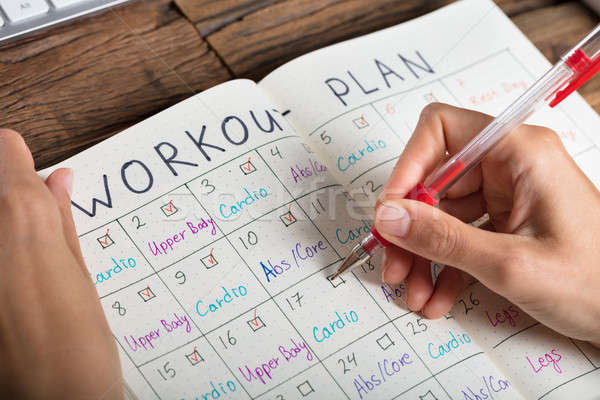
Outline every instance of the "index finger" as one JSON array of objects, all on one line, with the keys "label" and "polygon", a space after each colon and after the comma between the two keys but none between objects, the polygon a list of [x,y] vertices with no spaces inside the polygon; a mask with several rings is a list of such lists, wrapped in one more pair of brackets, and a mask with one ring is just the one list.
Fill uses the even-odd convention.
[{"label": "index finger", "polygon": [[[492,121],[493,117],[485,114],[440,103],[431,103],[423,109],[413,134],[399,158],[389,179],[384,189],[384,196],[391,195],[404,197],[411,189],[421,182],[446,160],[447,153],[451,155],[459,151],[476,135],[487,125]],[[481,181],[480,170],[472,170],[449,191],[450,196],[470,194],[478,189]]]}]

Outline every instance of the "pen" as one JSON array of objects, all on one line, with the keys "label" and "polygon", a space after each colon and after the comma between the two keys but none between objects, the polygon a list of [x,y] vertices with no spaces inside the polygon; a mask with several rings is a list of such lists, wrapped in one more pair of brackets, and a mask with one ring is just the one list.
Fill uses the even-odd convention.
[{"label": "pen", "polygon": [[[479,164],[485,156],[501,139],[527,119],[536,109],[546,104],[553,108],[600,70],[600,24],[575,46],[563,55],[557,63],[478,134],[460,151],[450,158],[438,169],[408,192],[405,198],[420,201],[435,207],[448,189],[470,170]],[[334,279],[342,273],[369,260],[376,251],[390,245],[373,227],[370,232],[359,244],[355,246],[336,272],[329,279]]]}]

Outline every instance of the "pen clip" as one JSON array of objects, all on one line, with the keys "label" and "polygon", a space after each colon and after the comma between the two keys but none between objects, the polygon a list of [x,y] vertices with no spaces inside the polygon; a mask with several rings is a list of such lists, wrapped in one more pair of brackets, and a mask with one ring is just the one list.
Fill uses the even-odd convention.
[{"label": "pen clip", "polygon": [[556,92],[556,96],[549,103],[549,107],[554,107],[576,90],[600,70],[600,55],[595,56],[591,61],[586,54],[581,49],[577,49],[572,55],[567,58],[566,63],[573,72],[573,75],[565,88]]}]

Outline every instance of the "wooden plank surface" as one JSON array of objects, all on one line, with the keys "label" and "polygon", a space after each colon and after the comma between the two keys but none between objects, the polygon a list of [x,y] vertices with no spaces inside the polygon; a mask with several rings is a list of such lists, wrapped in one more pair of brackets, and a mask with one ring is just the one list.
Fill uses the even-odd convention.
[{"label": "wooden plank surface", "polygon": [[139,3],[56,29],[49,34],[12,44],[0,49],[0,126],[13,128],[23,135],[32,150],[38,169],[46,167],[79,151],[197,92],[229,79],[229,73],[191,25],[168,0],[145,0]]},{"label": "wooden plank surface", "polygon": [[[37,168],[43,168],[67,157],[197,92],[235,77],[258,79],[285,62],[309,51],[406,21],[448,4],[453,0],[143,0],[138,3],[38,35],[0,48],[0,125],[21,131],[33,151]],[[553,0],[495,0],[498,5],[552,62],[597,22],[599,18],[579,1]],[[579,91],[600,112],[600,78],[596,77]]]}]

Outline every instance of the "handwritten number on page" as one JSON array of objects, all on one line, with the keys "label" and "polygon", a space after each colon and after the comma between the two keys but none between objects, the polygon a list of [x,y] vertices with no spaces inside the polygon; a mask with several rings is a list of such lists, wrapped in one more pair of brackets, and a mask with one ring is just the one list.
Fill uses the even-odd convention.
[{"label": "handwritten number on page", "polygon": [[221,336],[219,336],[219,338],[225,350],[226,349],[228,348],[227,342],[230,346],[235,346],[237,342],[237,339],[230,334],[230,330],[227,330],[227,334],[225,339]]},{"label": "handwritten number on page", "polygon": [[416,335],[420,333],[425,333],[423,332],[427,331],[428,327],[426,323],[422,321],[423,319],[424,318],[421,317],[417,318],[414,324],[412,323],[414,322],[408,322],[406,325],[407,327],[410,326],[414,335]]},{"label": "handwritten number on page", "polygon": [[146,225],[146,223],[142,223],[139,217],[137,216],[133,216],[131,220],[132,220],[132,222],[136,224],[136,229],[140,229],[142,227]]},{"label": "handwritten number on page", "polygon": [[175,369],[171,367],[169,367],[170,362],[166,362],[163,366],[162,371],[161,369],[157,369],[157,371],[163,379],[164,380],[166,380],[175,377],[176,373]]},{"label": "handwritten number on page", "polygon": [[208,179],[202,179],[201,181],[201,185],[204,186],[203,193],[201,193],[207,195],[213,193],[216,189],[216,187],[209,182]]},{"label": "handwritten number on page", "polygon": [[255,232],[251,231],[249,231],[247,235],[247,237],[245,241],[243,237],[239,237],[239,239],[242,243],[244,246],[246,250],[250,247],[248,246],[253,246],[257,244],[258,240],[258,237]]},{"label": "handwritten number on page", "polygon": [[320,137],[324,144],[329,144],[333,141],[332,140],[331,136],[327,135],[325,130],[320,135]]},{"label": "handwritten number on page", "polygon": [[473,296],[473,295],[472,291],[469,295],[469,299],[467,300],[466,300],[462,298],[458,300],[458,303],[462,303],[464,307],[465,311],[465,314],[469,314],[467,313],[475,308],[474,307],[478,306],[480,303],[479,299]]},{"label": "handwritten number on page", "polygon": [[350,354],[346,355],[346,356],[345,360],[343,357],[339,359],[338,359],[337,363],[342,365],[343,369],[343,374],[347,374],[346,373],[351,371],[353,367],[352,368],[352,364],[356,367],[357,367],[357,363],[355,354],[354,352],[350,355]]},{"label": "handwritten number on page", "polygon": [[185,283],[186,281],[186,275],[181,271],[177,271],[174,276],[176,277],[174,278],[181,280],[177,283],[181,285]]}]

